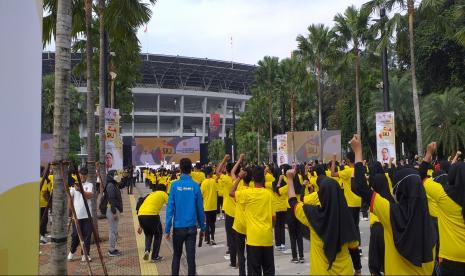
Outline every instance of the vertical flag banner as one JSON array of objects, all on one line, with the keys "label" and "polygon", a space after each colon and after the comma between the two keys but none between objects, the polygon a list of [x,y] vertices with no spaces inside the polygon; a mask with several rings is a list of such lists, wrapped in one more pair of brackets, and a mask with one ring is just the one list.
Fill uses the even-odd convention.
[{"label": "vertical flag banner", "polygon": [[219,138],[220,130],[220,114],[218,113],[211,113],[210,116],[210,126],[209,124],[210,130],[210,134],[209,132],[210,138],[209,136],[210,141],[214,139]]},{"label": "vertical flag banner", "polygon": [[107,170],[123,170],[122,139],[120,133],[120,120],[119,109],[105,108],[105,134],[106,138],[105,143],[105,148],[106,152],[105,159],[105,166]]},{"label": "vertical flag banner", "polygon": [[387,164],[390,158],[396,158],[395,135],[395,121],[394,112],[380,112],[376,114],[376,131],[377,153],[377,160],[383,164]]},{"label": "vertical flag banner", "polygon": [[3,39],[0,45],[0,67],[2,68],[0,76],[0,92],[3,100],[0,102],[2,134],[0,138],[0,161],[1,167],[0,182],[0,275],[38,275],[39,234],[39,191],[41,127],[41,82],[42,60],[42,20],[43,10],[42,1],[34,0],[17,1],[13,0],[1,0],[0,5],[0,33]]},{"label": "vertical flag banner", "polygon": [[283,135],[278,135],[276,136],[277,142],[277,162],[278,166],[280,166],[284,164],[288,164],[288,149],[287,138],[287,134],[281,134]]}]

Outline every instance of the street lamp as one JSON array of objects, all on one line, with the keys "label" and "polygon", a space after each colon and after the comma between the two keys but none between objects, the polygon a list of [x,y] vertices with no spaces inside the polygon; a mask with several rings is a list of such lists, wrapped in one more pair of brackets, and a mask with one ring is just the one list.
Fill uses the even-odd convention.
[{"label": "street lamp", "polygon": [[[319,140],[319,150],[320,154],[319,157],[322,162],[323,158],[323,138],[322,119],[322,111],[321,113],[322,104],[321,95],[319,87],[320,84],[318,82],[318,120]],[[312,72],[312,68],[308,64],[306,68],[308,74],[311,74]],[[294,155],[295,157],[295,152]]]},{"label": "street lamp", "polygon": [[114,72],[112,71],[108,74],[110,74],[111,80],[111,84],[110,107],[113,108],[115,107],[115,100],[114,87],[114,83],[117,76],[118,75]]},{"label": "street lamp", "polygon": [[232,158],[233,162],[235,162],[236,152],[236,124],[235,115],[236,105],[232,105],[234,106],[230,106],[226,107],[231,110],[229,111],[232,112],[233,126],[233,135],[232,152]]}]

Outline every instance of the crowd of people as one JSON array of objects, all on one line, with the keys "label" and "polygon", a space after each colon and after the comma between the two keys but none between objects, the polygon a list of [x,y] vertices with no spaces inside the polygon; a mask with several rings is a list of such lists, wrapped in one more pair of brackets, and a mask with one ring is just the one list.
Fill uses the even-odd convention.
[{"label": "crowd of people", "polygon": [[[138,200],[136,207],[140,226],[138,232],[145,235],[145,259],[157,262],[163,259],[159,254],[163,236],[173,244],[172,275],[178,275],[183,248],[185,246],[189,275],[196,275],[195,250],[203,244],[215,245],[216,220],[224,220],[227,250],[231,267],[238,268],[238,275],[275,275],[274,253],[286,250],[285,230],[287,226],[292,256],[290,261],[297,264],[306,262],[302,239],[310,239],[310,275],[361,275],[361,239],[359,225],[360,215],[370,220],[370,233],[368,259],[369,272],[373,275],[465,275],[465,165],[459,151],[452,160],[433,160],[437,144],[429,143],[423,160],[409,165],[403,162],[398,164],[391,158],[388,163],[366,162],[363,158],[360,138],[355,134],[350,143],[352,149],[340,165],[335,156],[326,164],[316,161],[301,164],[259,165],[248,163],[243,154],[233,164],[227,154],[219,164],[195,165],[188,159],[181,159],[178,169],[144,169],[129,172],[131,179],[143,181],[153,191]],[[104,190],[107,200],[104,210],[109,224],[109,256],[117,256],[121,254],[116,248],[119,215],[123,211],[119,181],[116,176],[110,173]],[[80,207],[84,198],[92,198],[92,183],[86,182],[87,171],[83,168],[79,173],[85,191],[74,188],[71,193],[78,217],[78,222],[83,230],[85,251],[89,252],[90,231],[88,226],[90,220]],[[41,216],[48,200],[51,186],[43,184],[41,195]],[[73,259],[78,243],[74,226],[69,258]],[[165,230],[159,213],[166,204]],[[41,243],[45,231],[41,222]],[[301,267],[296,267],[296,272],[303,272]]]}]

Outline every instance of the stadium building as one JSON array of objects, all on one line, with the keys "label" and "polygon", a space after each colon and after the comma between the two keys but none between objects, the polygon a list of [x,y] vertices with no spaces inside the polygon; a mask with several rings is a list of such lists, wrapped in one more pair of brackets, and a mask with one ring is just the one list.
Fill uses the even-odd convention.
[{"label": "stadium building", "polygon": [[[142,62],[140,70],[143,79],[132,89],[134,102],[132,123],[123,123],[121,131],[123,137],[183,137],[200,136],[202,143],[206,142],[209,132],[210,114],[218,113],[221,119],[219,137],[224,138],[228,129],[232,127],[232,110],[235,106],[236,113],[244,111],[245,105],[251,96],[250,88],[254,81],[255,66],[251,65],[201,58],[148,54],[140,54]],[[54,73],[54,66],[55,56],[53,52],[44,52],[42,56],[43,64],[43,75]],[[72,75],[72,84],[81,92],[86,93],[86,81],[84,76],[76,76]],[[85,59],[85,55],[78,53],[72,53],[72,67]],[[80,128],[81,137],[85,137],[85,121]],[[116,97],[119,91],[115,91]]]}]

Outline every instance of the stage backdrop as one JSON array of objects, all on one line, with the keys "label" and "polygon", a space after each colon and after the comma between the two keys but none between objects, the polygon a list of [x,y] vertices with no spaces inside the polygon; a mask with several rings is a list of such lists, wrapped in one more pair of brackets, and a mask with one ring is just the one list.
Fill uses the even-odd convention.
[{"label": "stage backdrop", "polygon": [[133,157],[133,165],[140,166],[148,164],[149,165],[159,165],[163,161],[169,164],[172,162],[179,163],[180,159],[185,158],[190,158],[193,163],[200,161],[200,137],[140,137],[135,139],[135,144],[133,147],[132,159]]},{"label": "stage backdrop", "polygon": [[[318,131],[303,131],[301,132],[287,132],[287,140],[288,162],[290,163],[295,162],[299,163],[302,162],[307,162],[311,160],[320,160],[320,140]],[[331,159],[333,154],[337,154],[337,160],[341,161],[341,135],[340,130],[328,130],[323,132],[323,161],[327,162]]]},{"label": "stage backdrop", "polygon": [[395,121],[394,112],[380,112],[376,114],[376,130],[377,152],[377,160],[383,164],[388,163],[390,158],[396,158],[395,137]]},{"label": "stage backdrop", "polygon": [[0,46],[0,93],[2,98],[0,105],[1,114],[0,119],[1,130],[0,141],[0,162],[1,166],[0,175],[0,275],[38,275],[39,255],[39,180],[41,129],[41,82],[42,60],[42,22],[43,10],[42,1],[32,0],[0,0],[0,32],[2,39]]}]

